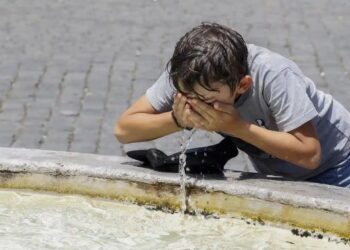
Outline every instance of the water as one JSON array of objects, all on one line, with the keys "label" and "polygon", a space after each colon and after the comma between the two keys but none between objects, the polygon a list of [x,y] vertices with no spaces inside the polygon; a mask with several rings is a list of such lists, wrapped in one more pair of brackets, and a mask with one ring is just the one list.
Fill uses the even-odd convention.
[{"label": "water", "polygon": [[350,248],[342,243],[328,242],[328,238],[318,239],[309,237],[307,238],[293,235],[291,231],[268,226],[248,224],[243,220],[223,218],[217,219],[186,215],[179,213],[172,214],[148,209],[144,207],[105,200],[74,195],[61,195],[49,193],[35,193],[22,191],[0,190],[0,249],[33,249],[37,250],[46,249],[116,249],[121,250],[136,249],[140,250],[149,249],[169,249],[173,250],[180,249],[269,249],[273,250],[296,249],[326,249],[338,250]]},{"label": "water", "polygon": [[190,134],[186,133],[186,130],[183,130],[181,136],[181,140],[180,144],[181,152],[179,159],[179,164],[180,184],[181,204],[181,209],[182,213],[185,213],[187,209],[187,205],[186,184],[186,171],[185,173],[186,165],[186,151],[188,148],[192,140],[192,138],[196,130],[192,129],[189,133]]}]

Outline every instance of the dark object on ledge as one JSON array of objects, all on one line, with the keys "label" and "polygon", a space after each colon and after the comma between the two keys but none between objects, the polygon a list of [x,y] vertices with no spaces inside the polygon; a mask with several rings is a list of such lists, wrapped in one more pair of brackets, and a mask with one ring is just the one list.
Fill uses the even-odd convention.
[{"label": "dark object on ledge", "polygon": [[[186,163],[185,170],[187,173],[198,174],[221,174],[227,161],[236,156],[238,153],[236,146],[230,137],[227,137],[217,144],[210,146],[190,149],[186,151]],[[143,166],[147,166],[157,171],[166,172],[179,172],[179,159],[181,152],[176,153],[168,156],[163,152],[155,148],[144,150],[137,150],[126,152],[129,157],[143,162]]]}]

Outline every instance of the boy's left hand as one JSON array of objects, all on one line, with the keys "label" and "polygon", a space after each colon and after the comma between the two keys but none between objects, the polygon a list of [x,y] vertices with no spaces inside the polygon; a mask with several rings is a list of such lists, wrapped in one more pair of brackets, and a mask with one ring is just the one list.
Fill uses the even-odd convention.
[{"label": "boy's left hand", "polygon": [[220,102],[214,102],[212,106],[198,99],[191,99],[187,102],[189,102],[191,106],[194,111],[190,110],[186,112],[190,112],[189,116],[193,123],[195,128],[197,128],[209,131],[222,132],[234,135],[239,132],[239,130],[243,125],[243,121],[238,112],[232,104],[228,104]]}]

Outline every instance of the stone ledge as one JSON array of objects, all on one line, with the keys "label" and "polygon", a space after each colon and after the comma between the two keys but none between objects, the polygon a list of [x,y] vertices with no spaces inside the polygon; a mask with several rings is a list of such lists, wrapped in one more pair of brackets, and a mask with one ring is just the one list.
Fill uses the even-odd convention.
[{"label": "stone ledge", "polygon": [[[109,156],[58,151],[51,151],[32,149],[0,148],[0,187],[9,188],[24,188],[69,193],[75,193],[124,200],[140,204],[151,205],[175,211],[179,211],[181,199],[179,184],[180,180],[178,174],[157,172],[150,169],[139,167],[137,162],[125,157]],[[267,222],[295,226],[332,233],[342,237],[350,238],[350,190],[331,186],[312,183],[287,181],[275,177],[261,176],[254,174],[242,174],[231,171],[227,171],[224,176],[190,176],[187,182],[188,210],[203,213],[212,213],[224,216],[247,217],[263,220]]]}]

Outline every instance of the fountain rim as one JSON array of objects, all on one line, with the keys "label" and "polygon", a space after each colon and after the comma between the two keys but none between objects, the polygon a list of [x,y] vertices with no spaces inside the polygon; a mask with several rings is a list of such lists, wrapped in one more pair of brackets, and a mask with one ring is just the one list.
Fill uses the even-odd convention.
[{"label": "fountain rim", "polygon": [[[177,174],[157,172],[150,169],[140,167],[138,162],[125,157],[47,150],[18,148],[0,148],[0,188],[24,188],[60,192],[85,194],[135,202],[139,204],[152,205],[167,209],[178,211],[180,204],[180,198],[178,194],[181,180]],[[240,216],[260,219],[275,224],[282,224],[309,229],[316,229],[343,237],[350,238],[350,193],[348,189],[314,183],[281,180],[277,178],[268,177],[260,178],[256,177],[240,179],[240,173],[232,171],[226,171],[224,177],[210,176],[189,176],[186,185],[191,199],[198,207],[192,209],[206,213],[212,213],[240,217]],[[88,191],[84,182],[93,185],[109,185],[108,194],[97,186],[92,188],[100,191]],[[60,185],[65,182],[66,187],[70,186],[71,190],[55,188]],[[312,226],[307,225],[308,219],[303,214],[309,216]],[[74,185],[80,185],[85,187],[75,189]],[[153,192],[153,195],[146,196],[149,191]],[[324,223],[315,224],[317,220]],[[333,217],[335,225],[331,225]],[[45,181],[45,185],[39,185]],[[119,190],[124,190],[124,194]]]}]

